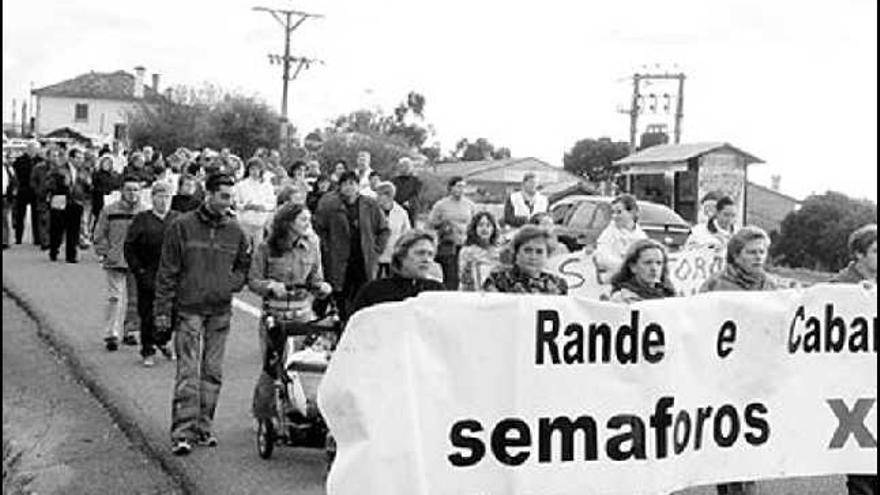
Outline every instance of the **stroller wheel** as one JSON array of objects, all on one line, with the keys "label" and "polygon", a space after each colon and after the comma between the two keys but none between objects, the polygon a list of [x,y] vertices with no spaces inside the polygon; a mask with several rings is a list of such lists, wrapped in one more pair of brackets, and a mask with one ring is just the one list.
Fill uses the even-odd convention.
[{"label": "stroller wheel", "polygon": [[268,419],[260,419],[258,422],[258,427],[256,437],[257,450],[260,457],[264,459],[267,459],[271,457],[274,447],[276,436],[272,422]]}]

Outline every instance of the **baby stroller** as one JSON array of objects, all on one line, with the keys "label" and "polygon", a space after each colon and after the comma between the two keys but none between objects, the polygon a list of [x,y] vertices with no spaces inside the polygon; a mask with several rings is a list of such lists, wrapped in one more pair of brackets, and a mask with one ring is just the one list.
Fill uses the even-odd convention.
[{"label": "baby stroller", "polygon": [[263,318],[268,337],[264,359],[264,371],[273,379],[274,418],[257,420],[256,446],[259,456],[264,459],[270,458],[276,445],[299,446],[325,449],[329,466],[335,455],[335,445],[317,408],[317,388],[328,364],[329,357],[338,340],[342,327],[331,301],[324,317],[317,317],[312,309],[314,297],[305,285],[287,286],[288,296],[285,302],[270,309],[264,309]]}]

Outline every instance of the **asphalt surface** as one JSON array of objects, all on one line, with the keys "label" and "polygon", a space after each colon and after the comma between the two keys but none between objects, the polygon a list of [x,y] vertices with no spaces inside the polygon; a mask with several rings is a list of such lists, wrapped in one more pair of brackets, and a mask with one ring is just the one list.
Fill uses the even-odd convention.
[{"label": "asphalt surface", "polygon": [[[322,494],[325,471],[323,451],[313,449],[278,447],[270,460],[257,457],[250,407],[252,392],[260,362],[255,316],[245,308],[258,302],[257,297],[245,291],[237,297],[246,304],[235,304],[224,366],[224,380],[215,421],[215,431],[221,445],[214,449],[196,449],[192,455],[183,458],[171,456],[169,434],[171,391],[175,363],[157,359],[158,366],[148,369],[141,367],[137,347],[122,347],[119,352],[109,353],[103,348],[102,337],[105,284],[103,273],[91,252],[83,252],[79,264],[50,263],[46,254],[31,246],[15,246],[3,253],[3,288],[20,301],[45,327],[54,341],[73,362],[78,373],[115,415],[127,435],[139,438],[168,472],[182,479],[187,493],[231,494],[250,493]],[[843,476],[761,481],[758,492],[763,495],[846,495]],[[716,493],[713,487],[695,487],[679,493],[690,495],[708,495]]]},{"label": "asphalt surface", "polygon": [[96,493],[169,494],[183,493],[181,487],[160,466],[156,461],[132,444],[104,409],[80,382],[74,380],[66,362],[56,354],[39,338],[36,325],[14,302],[4,296],[2,302],[3,352],[2,379],[4,440],[12,441],[16,451],[23,453],[19,472],[35,477],[27,488],[42,494],[92,494]]}]

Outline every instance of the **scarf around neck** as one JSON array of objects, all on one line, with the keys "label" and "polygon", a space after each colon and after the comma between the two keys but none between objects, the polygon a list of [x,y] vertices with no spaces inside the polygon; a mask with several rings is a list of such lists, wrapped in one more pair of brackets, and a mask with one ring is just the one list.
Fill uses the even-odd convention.
[{"label": "scarf around neck", "polygon": [[767,276],[765,272],[756,274],[745,270],[735,263],[727,263],[724,271],[722,277],[739,287],[745,290],[763,290],[767,280]]},{"label": "scarf around neck", "polygon": [[629,280],[618,283],[613,285],[612,290],[615,291],[622,289],[628,290],[634,293],[644,300],[655,299],[660,299],[669,297],[673,297],[676,295],[674,290],[671,286],[665,285],[661,283],[657,283],[650,285],[645,284],[633,277]]}]

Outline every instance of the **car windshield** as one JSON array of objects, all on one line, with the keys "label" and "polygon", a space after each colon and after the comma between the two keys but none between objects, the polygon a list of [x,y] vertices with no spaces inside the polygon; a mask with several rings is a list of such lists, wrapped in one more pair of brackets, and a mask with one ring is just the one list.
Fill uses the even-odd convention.
[{"label": "car windshield", "polygon": [[663,206],[650,203],[639,203],[639,224],[646,224],[679,225],[685,226],[689,226],[682,218],[669,208]]}]

